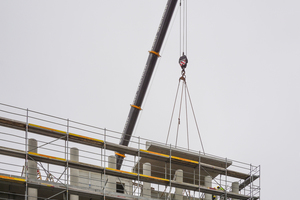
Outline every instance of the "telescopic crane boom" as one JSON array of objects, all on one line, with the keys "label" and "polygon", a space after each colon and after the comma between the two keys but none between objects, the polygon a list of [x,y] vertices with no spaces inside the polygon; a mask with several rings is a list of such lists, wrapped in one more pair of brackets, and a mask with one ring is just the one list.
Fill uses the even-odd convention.
[{"label": "telescopic crane boom", "polygon": [[[123,132],[121,139],[119,144],[121,145],[128,146],[141,108],[148,86],[158,58],[166,34],[176,6],[178,0],[168,0],[167,4],[162,17],[153,45],[149,54],[148,59],[139,84],[136,94],[127,119]],[[119,169],[121,168],[124,156],[122,152],[118,152],[116,155],[117,159],[116,164],[116,168]]]}]

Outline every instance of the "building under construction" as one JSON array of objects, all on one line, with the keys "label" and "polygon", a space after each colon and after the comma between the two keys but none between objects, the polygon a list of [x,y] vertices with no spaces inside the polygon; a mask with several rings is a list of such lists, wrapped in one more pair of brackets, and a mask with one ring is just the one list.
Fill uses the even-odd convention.
[{"label": "building under construction", "polygon": [[[176,199],[180,200],[189,199],[210,200],[214,197],[218,199],[260,199],[260,167],[225,158],[218,157],[204,153],[174,147],[137,137],[132,137],[130,147],[118,144],[121,133],[52,116],[29,110],[1,104],[1,114],[0,123],[1,127],[0,168],[0,199],[69,199],[73,200],[100,199]],[[116,169],[116,159],[115,152],[121,152],[125,154],[122,170]]]},{"label": "building under construction", "polygon": [[[198,200],[228,199],[237,200],[249,200],[260,199],[260,166],[255,166],[230,159],[222,158],[198,151],[187,150],[176,146],[168,145],[138,137],[133,137],[132,134],[156,63],[175,8],[178,0],[168,0],[166,7],[144,70],[143,74],[125,125],[124,131],[121,133],[53,116],[30,110],[4,104],[0,104],[0,132],[1,136],[0,145],[0,199],[24,199],[28,200],[47,199],[87,200],[96,199],[131,199]],[[183,50],[179,62],[182,69],[182,75],[179,80],[185,84],[185,69],[188,62]]]}]

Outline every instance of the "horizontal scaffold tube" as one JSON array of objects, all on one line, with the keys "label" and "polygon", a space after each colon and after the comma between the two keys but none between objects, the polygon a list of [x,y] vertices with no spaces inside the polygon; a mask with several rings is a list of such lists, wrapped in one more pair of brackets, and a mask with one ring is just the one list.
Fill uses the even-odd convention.
[{"label": "horizontal scaffold tube", "polygon": [[[123,152],[130,155],[137,156],[139,151],[141,157],[142,157],[165,162],[170,162],[170,155],[145,150],[141,149],[137,149],[130,147],[117,144],[109,142],[105,142],[106,149],[117,152]],[[60,139],[67,140],[67,132],[51,128],[29,123],[28,126],[28,131],[33,133]],[[220,174],[245,180],[249,179],[250,175],[244,173],[238,172],[224,168],[215,166],[208,164],[200,162],[201,168],[205,169],[209,169],[214,171]],[[69,141],[100,148],[104,148],[104,141],[97,139],[80,135],[79,134],[69,133],[68,137]],[[20,130],[25,131],[26,129],[26,123],[24,122],[17,121],[6,118],[0,117],[0,126],[2,126]],[[195,168],[199,166],[199,162],[196,161],[174,156],[171,156],[171,162],[174,163],[184,164],[184,165],[193,167]],[[259,177],[254,175],[251,180],[254,181]],[[246,183],[249,184],[248,180]]]},{"label": "horizontal scaffold tube", "polygon": [[[105,170],[105,174],[133,180],[138,180],[146,182],[154,183],[168,186],[170,184],[174,187],[179,188],[196,191],[201,191],[201,192],[220,196],[221,195],[225,195],[225,191],[220,190],[216,190],[208,187],[185,183],[180,183],[172,180],[141,174],[115,169],[109,168],[105,168],[100,166],[88,164],[86,163],[73,161],[47,155],[32,152],[28,152],[29,159],[31,159],[37,162],[43,162],[47,163],[65,167],[67,163],[70,168],[79,169],[92,172],[100,173],[104,174],[104,168]],[[19,150],[0,146],[0,154],[25,159],[27,152]],[[244,195],[240,194],[236,194],[231,192],[227,192],[227,197],[231,198],[242,199],[249,199],[249,196]],[[14,180],[22,183],[22,181],[18,179],[19,180]],[[15,181],[12,179],[9,179],[10,181]]]}]

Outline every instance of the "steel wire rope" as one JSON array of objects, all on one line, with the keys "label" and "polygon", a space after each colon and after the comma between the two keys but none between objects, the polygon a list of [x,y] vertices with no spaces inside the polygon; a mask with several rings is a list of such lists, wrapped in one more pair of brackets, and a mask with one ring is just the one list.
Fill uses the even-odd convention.
[{"label": "steel wire rope", "polygon": [[183,1],[180,0],[179,6],[180,8],[179,33],[179,41],[180,45],[179,50],[179,56],[181,56],[184,51],[187,56],[187,0],[183,0]]},{"label": "steel wire rope", "polygon": [[181,34],[181,17],[182,19],[181,14],[181,2],[182,4],[181,0],[180,0],[179,7],[180,7],[180,11],[179,24],[179,45],[180,43],[179,48],[179,56],[181,56],[182,51],[181,46],[181,42],[182,44],[181,39],[182,39]]},{"label": "steel wire rope", "polygon": [[185,34],[185,0],[183,0],[183,7],[182,8],[183,12],[182,23],[183,21],[182,26],[182,39],[183,43],[182,52],[186,51],[185,50],[185,40],[184,42]]},{"label": "steel wire rope", "polygon": [[175,102],[174,103],[172,112],[169,126],[167,137],[166,142],[166,146],[168,141],[168,140],[171,126],[174,113],[176,102],[178,94],[179,86],[180,86],[180,82],[179,80],[176,93],[175,98]]},{"label": "steel wire rope", "polygon": [[176,136],[175,149],[177,147],[178,133],[179,132],[180,120],[181,111],[182,101],[183,96],[184,82],[182,85],[181,97],[180,102],[179,114],[178,118],[177,131]]},{"label": "steel wire rope", "polygon": [[196,118],[192,103],[190,95],[188,88],[187,86],[187,91],[189,99],[193,114],[194,118],[198,133],[200,141],[204,155],[205,155],[204,147],[202,141],[200,134],[200,132]]},{"label": "steel wire rope", "polygon": [[184,83],[185,87],[185,103],[186,117],[186,121],[187,135],[187,139],[188,151],[189,149],[189,137],[188,122],[188,116],[187,103],[187,99],[186,86],[187,88],[186,82],[184,82],[185,84]]},{"label": "steel wire rope", "polygon": [[185,22],[186,20],[185,25],[185,31],[186,35],[185,33],[186,38],[184,39],[186,39],[185,43],[186,47],[185,52],[187,55],[187,44],[188,46],[187,41],[187,37],[188,39],[187,32],[188,34],[187,29],[187,0],[185,0],[186,4],[185,2]]},{"label": "steel wire rope", "polygon": [[[180,12],[179,23],[179,56],[181,56],[181,51],[184,56],[184,51],[187,51],[187,46],[185,43],[185,39],[187,42],[187,37],[185,33],[186,31],[187,33],[187,25],[186,27],[187,21],[187,1],[183,0],[183,5],[181,0],[180,0],[179,5]],[[183,89],[187,87],[186,86],[185,79],[183,79],[182,91],[181,95],[180,106],[178,122],[177,129],[176,138],[175,147],[177,147],[178,136],[180,121],[181,107],[182,105]],[[174,104],[170,122],[167,138],[166,143],[166,145],[169,137],[170,129],[173,117],[173,115],[177,99],[177,95],[179,86],[178,84],[178,86]],[[188,127],[187,109],[186,92],[186,88],[185,90],[185,99],[186,115],[187,131],[187,135],[188,151],[189,149],[189,144]],[[184,77],[184,68],[183,70],[182,77]],[[181,78],[179,81],[179,85],[181,83],[180,82]],[[183,15],[182,13],[183,11]],[[186,40],[185,38],[186,36]]]}]

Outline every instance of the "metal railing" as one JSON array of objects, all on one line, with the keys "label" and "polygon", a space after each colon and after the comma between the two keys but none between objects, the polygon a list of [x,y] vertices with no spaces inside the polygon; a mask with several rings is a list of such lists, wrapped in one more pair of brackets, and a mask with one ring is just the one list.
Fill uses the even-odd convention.
[{"label": "metal railing", "polygon": [[[122,192],[128,198],[132,196],[161,199],[168,199],[173,197],[175,192],[178,188],[173,187],[171,179],[176,181],[176,169],[172,167],[177,164],[173,160],[173,151],[181,151],[189,154],[198,155],[197,163],[202,163],[201,159],[205,156],[217,160],[224,162],[225,173],[221,174],[213,175],[206,168],[199,164],[191,171],[184,171],[184,181],[200,187],[197,190],[183,189],[180,195],[184,199],[202,199],[205,195],[200,186],[206,185],[204,182],[206,176],[213,176],[210,189],[213,190],[219,186],[225,190],[224,198],[227,199],[227,193],[232,191],[232,183],[239,182],[239,194],[248,196],[251,198],[260,197],[260,166],[256,166],[241,162],[208,154],[203,155],[201,152],[174,146],[148,140],[144,138],[132,136],[129,147],[135,150],[136,154],[126,154],[123,164],[122,170],[128,173],[132,173],[137,175],[137,179],[132,179],[116,177],[111,179],[112,176],[106,174],[109,169],[109,157],[114,156],[115,152],[106,148],[107,143],[118,144],[122,133],[115,131],[70,120],[34,111],[0,103],[0,117],[14,120],[24,122],[26,126],[25,131],[0,126],[0,146],[9,150],[13,149],[24,152],[26,157],[22,158],[6,155],[0,155],[0,176],[18,178],[25,180],[25,194],[10,193],[6,191],[0,191],[0,197],[12,195],[24,195],[26,200],[28,197],[28,189],[32,187],[33,182],[44,185],[46,184],[63,189],[56,194],[51,199],[59,198],[63,196],[68,200],[70,191],[78,189],[101,196],[113,196],[115,191]],[[147,150],[148,144],[153,144],[158,146],[169,147],[169,160],[165,162],[164,166],[151,164],[152,172],[157,178],[169,180],[168,184],[150,180],[151,184],[151,188],[143,188],[144,183],[141,177],[143,173],[143,164],[139,162],[141,158],[140,150]],[[79,162],[91,166],[102,167],[103,171],[96,172],[82,169],[70,168],[69,165],[72,161],[71,150],[75,148],[79,149]],[[47,156],[65,163],[64,166],[43,161],[35,161],[32,154],[32,150],[28,151],[28,141],[33,138],[36,139],[38,156]],[[98,147],[71,141],[69,139],[70,134],[80,135],[83,139],[85,137],[103,141],[103,146]],[[30,132],[27,127],[37,125],[45,129],[64,134],[60,138],[55,138],[40,134]],[[249,175],[247,180],[227,175],[229,170]],[[38,177],[34,180],[28,177],[35,176],[32,172],[28,163],[33,161],[35,162],[38,170],[36,175]],[[151,196],[145,196],[144,194],[150,193],[146,190],[151,190]],[[112,187],[117,181],[118,189]],[[49,199],[49,197],[38,197],[42,199]],[[123,189],[121,185],[126,185]]]}]

